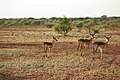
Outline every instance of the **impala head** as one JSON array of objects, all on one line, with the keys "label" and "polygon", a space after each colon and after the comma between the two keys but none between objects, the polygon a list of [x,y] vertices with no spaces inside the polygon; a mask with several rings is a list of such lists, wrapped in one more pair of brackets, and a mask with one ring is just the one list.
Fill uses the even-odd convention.
[{"label": "impala head", "polygon": [[91,39],[93,39],[95,34],[96,33],[90,33]]},{"label": "impala head", "polygon": [[56,41],[59,41],[54,37],[53,35],[53,39]]},{"label": "impala head", "polygon": [[108,42],[111,37],[111,35],[107,35],[109,36],[104,36],[107,40]]}]

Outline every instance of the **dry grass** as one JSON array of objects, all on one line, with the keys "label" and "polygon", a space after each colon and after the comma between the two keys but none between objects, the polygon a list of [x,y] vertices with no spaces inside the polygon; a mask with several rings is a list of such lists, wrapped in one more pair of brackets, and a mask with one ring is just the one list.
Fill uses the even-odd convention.
[{"label": "dry grass", "polygon": [[[38,43],[42,44],[43,41],[51,41],[53,35],[57,36],[57,37],[59,41],[52,50],[51,53],[45,53],[44,54],[42,45],[38,46],[26,46],[28,47],[23,46],[13,47],[9,46],[6,48],[0,48],[0,80],[49,80],[119,80],[120,78],[120,61],[119,56],[120,58],[119,50],[120,46],[117,46],[115,50],[113,52],[111,46],[105,50],[109,50],[104,52],[103,56],[104,55],[103,59],[99,58],[100,54],[97,54],[93,55],[92,52],[91,48],[84,50],[86,51],[79,52],[81,51],[76,51],[77,41],[80,37],[88,37],[88,34],[81,34],[78,32],[72,31],[68,36],[64,38],[57,34],[51,29],[46,29],[34,28],[33,30],[28,28],[23,31],[19,29],[13,30],[12,31],[8,30],[7,31],[3,30],[0,31],[0,40],[2,44],[5,43],[30,43],[28,44]],[[113,39],[112,37],[111,42],[113,45],[115,41],[115,43],[120,43],[119,38],[120,40],[120,36],[113,34]],[[94,60],[93,56],[96,58]],[[74,43],[69,43],[69,42],[73,42]],[[31,30],[29,31],[26,30]],[[81,36],[78,35],[83,35]]]}]

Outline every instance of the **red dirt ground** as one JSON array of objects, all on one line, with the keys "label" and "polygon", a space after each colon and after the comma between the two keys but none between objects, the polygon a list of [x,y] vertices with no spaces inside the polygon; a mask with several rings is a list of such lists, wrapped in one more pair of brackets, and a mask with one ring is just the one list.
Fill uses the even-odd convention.
[{"label": "red dirt ground", "polygon": [[[43,51],[43,44],[42,42],[40,43],[24,43],[8,44],[3,43],[1,44],[0,42],[0,49],[15,49],[13,48],[26,49],[24,48],[29,49],[42,49]],[[55,44],[52,50],[50,51],[55,54],[62,53],[64,51],[69,51],[73,52],[77,51],[77,42],[59,42],[55,43]],[[120,55],[120,47],[119,43],[118,45],[110,43],[107,48],[103,50],[103,54],[104,52],[103,56],[105,57],[103,57],[103,61],[106,59],[104,58],[111,57],[117,57],[117,55]],[[48,76],[47,78],[47,74],[46,74],[42,77],[40,77],[40,76],[36,78],[35,75],[31,76],[16,77],[20,80],[31,80],[30,78],[32,78],[32,80],[40,80],[43,79],[41,80],[45,79],[44,80],[48,78],[51,76]],[[12,75],[8,75],[3,73],[2,75],[0,72],[0,77],[6,80],[13,80]],[[0,62],[2,61],[6,61],[11,59],[10,57],[8,58],[4,57],[0,57]],[[112,79],[108,77],[109,78],[103,78],[98,80],[104,80],[102,79],[107,80],[112,80]],[[120,62],[114,62],[116,63],[112,62],[115,64],[119,66],[120,68]],[[30,55],[29,57],[35,57],[40,54],[35,54],[37,55],[33,54],[35,55]],[[89,76],[88,79],[78,78],[75,80],[79,79],[80,80],[89,80]],[[104,53],[105,54],[110,55],[108,56],[104,56]],[[59,79],[62,80],[70,80],[68,79]],[[118,78],[113,79],[116,80],[118,80]],[[65,71],[69,71],[68,72],[70,71],[66,69]],[[95,78],[94,80],[96,80]],[[62,76],[62,73],[61,74]]]},{"label": "red dirt ground", "polygon": [[[22,43],[10,44],[6,44],[4,43],[0,44],[0,49],[6,49],[4,48],[8,49],[6,48],[11,49],[17,48],[20,49],[42,49],[42,52],[39,53],[43,53],[44,52],[43,49],[43,43],[42,42],[40,43]],[[77,50],[77,42],[57,42],[56,44],[55,42],[53,49],[52,47],[51,52],[55,54],[58,53],[62,53],[63,51],[76,52]],[[120,55],[120,45],[118,44],[114,44],[116,43],[112,44],[113,43],[110,44],[104,49],[103,48],[103,52],[104,54],[102,55],[107,54],[113,56]],[[89,50],[85,49],[85,51],[89,51],[92,52],[92,48],[89,48]],[[82,52],[84,52],[83,50]]]}]

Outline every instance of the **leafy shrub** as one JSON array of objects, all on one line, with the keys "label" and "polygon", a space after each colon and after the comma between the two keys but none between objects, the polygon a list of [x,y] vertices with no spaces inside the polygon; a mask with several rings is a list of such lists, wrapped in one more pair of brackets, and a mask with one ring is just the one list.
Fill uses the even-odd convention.
[{"label": "leafy shrub", "polygon": [[59,24],[55,26],[54,30],[59,33],[63,35],[64,36],[66,36],[68,32],[72,30],[72,28],[71,24],[70,19],[69,19],[65,17],[61,19],[59,19]]}]

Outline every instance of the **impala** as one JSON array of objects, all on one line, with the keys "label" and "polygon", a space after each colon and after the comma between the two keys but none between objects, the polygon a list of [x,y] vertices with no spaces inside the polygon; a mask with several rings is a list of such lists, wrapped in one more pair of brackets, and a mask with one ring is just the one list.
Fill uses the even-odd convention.
[{"label": "impala", "polygon": [[82,48],[83,49],[84,49],[86,44],[87,46],[88,44],[88,48],[92,42],[92,41],[94,37],[95,33],[92,34],[90,33],[91,38],[89,39],[79,39],[78,42],[78,46],[77,51],[80,47],[80,52]]},{"label": "impala", "polygon": [[107,35],[109,36],[104,36],[106,40],[106,42],[99,41],[98,43],[98,41],[93,43],[93,53],[97,52],[97,50],[99,50],[101,55],[101,59],[102,57],[103,47],[104,49],[106,45],[107,47],[110,37],[111,39],[111,35]]},{"label": "impala", "polygon": [[44,44],[44,49],[46,53],[47,51],[48,49],[50,53],[52,47],[53,47],[55,41],[58,41],[54,36],[52,42],[46,42],[42,43]]}]

